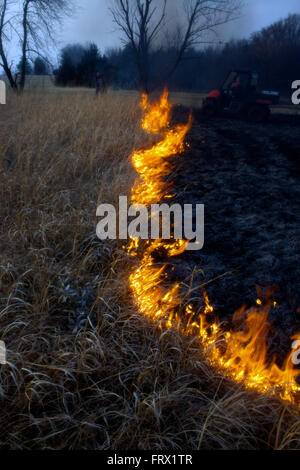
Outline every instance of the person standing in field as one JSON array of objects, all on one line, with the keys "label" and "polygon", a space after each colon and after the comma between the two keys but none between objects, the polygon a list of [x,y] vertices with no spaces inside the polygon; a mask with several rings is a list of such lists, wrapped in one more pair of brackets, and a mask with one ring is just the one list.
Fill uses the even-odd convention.
[{"label": "person standing in field", "polygon": [[103,92],[104,88],[104,83],[103,76],[98,72],[95,77],[96,92],[96,96],[97,95],[102,92]]}]

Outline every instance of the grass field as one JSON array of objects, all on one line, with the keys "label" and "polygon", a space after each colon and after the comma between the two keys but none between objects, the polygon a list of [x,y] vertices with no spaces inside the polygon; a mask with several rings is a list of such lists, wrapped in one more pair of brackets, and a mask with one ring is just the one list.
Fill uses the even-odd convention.
[{"label": "grass field", "polygon": [[[139,316],[131,298],[127,280],[133,265],[118,242],[99,242],[95,233],[97,204],[101,202],[116,203],[119,196],[128,194],[135,177],[130,161],[131,150],[148,144],[148,137],[140,130],[138,96],[133,93],[112,93],[96,99],[92,92],[66,91],[57,93],[28,93],[21,97],[9,96],[7,105],[0,108],[1,187],[0,272],[0,339],[5,341],[8,351],[8,364],[0,366],[0,448],[5,449],[219,449],[283,449],[300,448],[300,420],[296,409],[277,400],[249,391],[223,378],[208,365],[194,339],[181,337],[178,332],[155,329]],[[198,95],[174,94],[171,99],[189,106],[199,99]]]},{"label": "grass field", "polygon": [[[77,94],[88,96],[94,94],[95,92],[94,88],[74,87],[56,87],[54,76],[45,75],[43,76],[30,75],[26,77],[26,83],[25,90],[32,94],[35,93],[39,94],[44,93],[49,94],[56,94],[60,93],[65,95],[71,93],[72,95]],[[206,94],[205,92],[170,92],[170,101],[174,104],[179,104],[187,107],[200,108],[202,107],[202,101]],[[299,106],[292,105],[291,101],[291,97],[288,93],[286,96],[281,96],[280,105],[276,106],[272,109],[272,113],[277,113],[300,114]],[[136,97],[138,96],[137,92],[124,90],[114,91],[113,89],[109,89],[109,94],[114,95],[130,97]],[[5,76],[1,76],[0,78],[5,81],[8,83]],[[207,90],[208,92],[211,88],[208,83]],[[155,92],[155,96],[158,96],[158,92]]]}]

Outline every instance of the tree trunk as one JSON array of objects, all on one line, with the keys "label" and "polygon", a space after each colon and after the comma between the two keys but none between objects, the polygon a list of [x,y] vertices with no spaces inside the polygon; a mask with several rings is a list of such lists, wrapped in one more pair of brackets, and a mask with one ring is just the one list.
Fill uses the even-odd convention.
[{"label": "tree trunk", "polygon": [[2,38],[3,36],[3,31],[5,19],[5,15],[7,7],[7,0],[4,0],[2,7],[2,11],[0,21],[0,56],[2,61],[2,65],[5,73],[12,89],[16,91],[17,89],[17,85],[15,80],[11,72],[11,70],[8,64],[6,56],[4,50]]},{"label": "tree trunk", "polygon": [[15,80],[12,74],[7,62],[6,57],[3,50],[2,44],[0,41],[0,54],[3,64],[3,68],[8,80],[11,87],[14,91],[17,91],[17,85]]},{"label": "tree trunk", "polygon": [[23,91],[25,86],[26,76],[27,53],[27,49],[28,31],[27,22],[29,3],[30,0],[26,0],[25,5],[24,3],[23,20],[22,24],[23,28],[23,33],[22,54],[21,66],[20,75],[21,73],[20,82],[20,90]]}]

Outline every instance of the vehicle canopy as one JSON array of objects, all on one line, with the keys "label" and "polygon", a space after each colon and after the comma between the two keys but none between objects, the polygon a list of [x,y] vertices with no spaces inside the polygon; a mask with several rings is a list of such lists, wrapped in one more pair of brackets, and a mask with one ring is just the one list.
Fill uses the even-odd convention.
[{"label": "vehicle canopy", "polygon": [[230,71],[221,88],[223,90],[230,90],[234,84],[240,84],[243,88],[247,88],[251,89],[256,90],[258,83],[258,73],[254,71],[246,69],[239,69]]}]

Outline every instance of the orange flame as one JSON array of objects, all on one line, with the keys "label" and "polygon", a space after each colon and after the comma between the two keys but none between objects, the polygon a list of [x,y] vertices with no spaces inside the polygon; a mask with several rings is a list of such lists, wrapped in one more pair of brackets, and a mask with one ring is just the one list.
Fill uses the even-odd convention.
[{"label": "orange flame", "polygon": [[169,125],[171,117],[172,106],[168,100],[168,92],[166,88],[158,103],[151,104],[148,99],[148,96],[145,94],[142,95],[142,99],[141,106],[144,113],[144,117],[142,120],[142,128],[147,132],[157,133]]},{"label": "orange flame", "polygon": [[148,102],[148,98],[144,95],[143,96],[141,105],[144,112],[144,117],[142,123],[143,129],[150,133],[159,133],[162,129],[166,129],[164,138],[150,149],[146,150],[135,151],[132,156],[132,161],[135,168],[141,179],[134,186],[131,197],[132,204],[140,204],[149,205],[159,202],[164,196],[168,196],[167,186],[164,182],[164,177],[168,175],[170,171],[170,166],[168,163],[167,158],[175,154],[181,154],[184,150],[184,140],[187,133],[191,127],[192,121],[191,114],[187,125],[178,125],[172,129],[167,129],[170,123],[171,113],[171,106],[168,102],[168,95],[166,89],[159,103],[155,103],[152,107]]},{"label": "orange flame", "polygon": [[[164,328],[171,329],[175,328],[187,335],[197,335],[201,341],[210,363],[226,376],[247,387],[272,396],[276,395],[289,402],[296,403],[299,396],[300,388],[296,380],[299,373],[292,364],[293,350],[287,358],[282,368],[277,365],[275,357],[268,358],[267,349],[267,337],[272,328],[267,320],[271,304],[270,298],[266,305],[258,298],[256,306],[248,310],[242,308],[233,315],[233,327],[231,331],[223,331],[218,319],[211,320],[214,310],[205,291],[203,295],[204,303],[203,311],[196,315],[192,305],[185,307],[185,319],[178,314],[183,308],[180,292],[180,286],[177,282],[172,288],[165,288],[166,267],[155,260],[155,253],[163,251],[164,257],[171,258],[184,252],[188,243],[184,240],[170,241],[157,240],[146,244],[135,238],[129,245],[127,251],[135,256],[141,247],[142,255],[138,268],[130,275],[129,281],[136,305],[143,316]],[[185,137],[191,126],[191,115],[187,124],[169,128],[172,108],[168,101],[168,92],[165,90],[159,103],[150,104],[147,96],[143,95],[141,104],[144,114],[141,127],[148,133],[162,133],[162,140],[150,149],[135,151],[132,156],[132,162],[139,176],[131,192],[132,203],[148,205],[159,202],[163,198],[170,197],[169,188],[164,181],[171,169],[168,159],[171,155],[183,153]],[[292,338],[300,340],[300,334]]]}]

